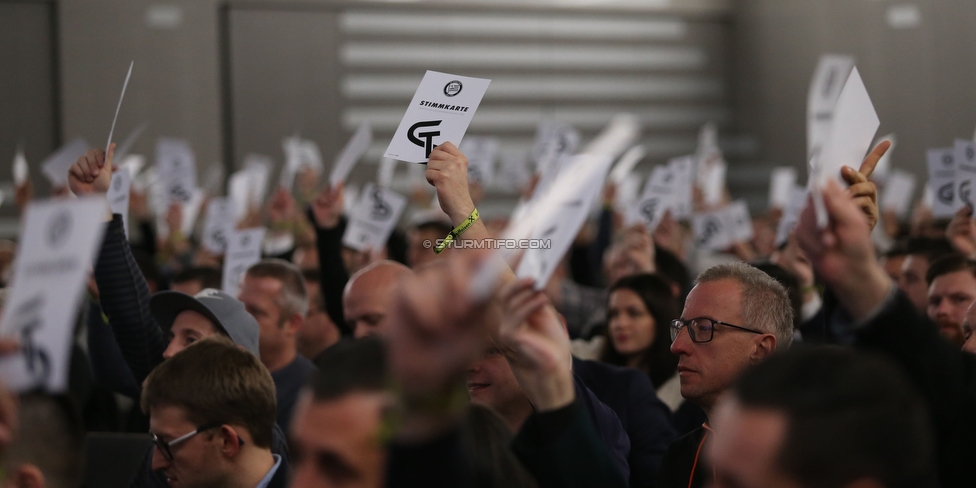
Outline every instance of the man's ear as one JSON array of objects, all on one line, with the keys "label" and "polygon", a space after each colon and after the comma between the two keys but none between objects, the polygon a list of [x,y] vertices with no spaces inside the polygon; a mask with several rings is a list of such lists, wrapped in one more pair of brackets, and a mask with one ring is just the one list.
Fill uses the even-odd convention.
[{"label": "man's ear", "polygon": [[772,355],[776,348],[776,337],[771,334],[764,334],[759,337],[755,344],[754,350],[750,358],[753,365]]},{"label": "man's ear", "polygon": [[237,430],[225,424],[221,426],[220,430],[218,434],[221,444],[221,453],[227,458],[235,458],[238,454],[243,444],[242,440],[239,435]]},{"label": "man's ear", "polygon": [[301,329],[304,324],[305,318],[302,314],[298,313],[293,313],[289,319],[283,325],[290,331],[292,335],[296,335]]},{"label": "man's ear", "polygon": [[16,488],[46,488],[46,483],[45,477],[38,467],[32,464],[23,464],[16,469],[11,478],[11,487]]}]

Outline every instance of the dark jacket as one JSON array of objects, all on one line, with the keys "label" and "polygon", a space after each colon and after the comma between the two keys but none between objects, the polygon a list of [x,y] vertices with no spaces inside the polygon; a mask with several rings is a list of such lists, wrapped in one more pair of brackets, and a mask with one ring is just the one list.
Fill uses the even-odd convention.
[{"label": "dark jacket", "polygon": [[661,463],[670,443],[677,437],[673,428],[670,410],[658,397],[648,376],[635,369],[619,367],[595,361],[581,360],[573,357],[573,370],[600,401],[615,412],[630,440],[630,454],[628,458],[631,487],[652,487],[656,484]]},{"label": "dark jacket", "polygon": [[709,432],[702,426],[688,434],[679,438],[671,443],[662,463],[658,486],[664,488],[700,488],[710,484],[713,477],[713,472],[706,464],[702,450],[704,442]]}]

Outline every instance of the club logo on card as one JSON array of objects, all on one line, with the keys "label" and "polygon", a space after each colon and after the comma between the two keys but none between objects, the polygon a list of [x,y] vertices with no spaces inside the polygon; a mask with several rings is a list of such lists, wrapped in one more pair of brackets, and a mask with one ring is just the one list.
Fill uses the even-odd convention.
[{"label": "club logo on card", "polygon": [[717,235],[720,231],[720,227],[717,221],[713,218],[709,218],[705,223],[701,236],[698,240],[698,245],[704,245],[711,241],[713,237]]},{"label": "club logo on card", "polygon": [[64,244],[70,234],[72,223],[71,217],[66,209],[54,215],[49,222],[47,230],[47,235],[48,243],[51,247],[56,248]]},{"label": "club logo on card", "polygon": [[410,142],[420,147],[425,148],[425,157],[429,158],[433,148],[433,144],[432,139],[442,133],[438,130],[430,130],[423,132],[416,132],[420,129],[432,127],[438,127],[442,121],[437,119],[434,121],[425,121],[417,122],[408,129],[407,133],[407,137]]},{"label": "club logo on card", "polygon": [[391,214],[392,210],[389,205],[384,199],[379,189],[374,189],[371,193],[372,204],[371,213],[372,217],[376,219],[386,219]]},{"label": "club logo on card", "polygon": [[650,222],[654,220],[655,213],[658,201],[655,199],[650,199],[645,202],[642,206],[640,210],[646,220]]},{"label": "club logo on card", "polygon": [[452,80],[446,84],[443,91],[445,95],[449,97],[453,97],[460,93],[463,87],[462,83],[458,80]]},{"label": "club logo on card", "polygon": [[973,207],[973,203],[971,200],[971,196],[970,181],[966,180],[960,183],[959,188],[959,196],[961,201],[971,208]]},{"label": "club logo on card", "polygon": [[954,160],[953,156],[950,154],[944,154],[942,158],[942,162],[944,166],[949,166],[953,164]]},{"label": "club logo on card", "polygon": [[45,383],[50,373],[50,361],[47,351],[34,342],[34,333],[43,326],[41,319],[44,300],[40,294],[22,303],[13,314],[14,330],[19,330],[22,351],[25,359],[27,372],[33,377],[35,382],[39,384]]},{"label": "club logo on card", "polygon": [[938,189],[937,194],[939,201],[945,204],[952,204],[954,197],[954,183],[949,182]]}]

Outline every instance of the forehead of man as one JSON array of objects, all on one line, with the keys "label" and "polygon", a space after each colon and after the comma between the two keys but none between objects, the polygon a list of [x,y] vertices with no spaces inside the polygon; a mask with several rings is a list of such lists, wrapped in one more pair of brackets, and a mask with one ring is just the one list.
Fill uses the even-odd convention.
[{"label": "forehead of man", "polygon": [[738,281],[731,279],[721,279],[723,280],[709,281],[700,283],[693,288],[686,299],[681,318],[686,319],[705,317],[735,325],[742,325],[742,286]]},{"label": "forehead of man", "polygon": [[384,261],[364,268],[351,277],[344,291],[344,301],[357,302],[369,302],[376,301],[387,303],[401,277],[411,272],[409,268],[399,263]]},{"label": "forehead of man", "polygon": [[967,269],[948,273],[935,277],[930,286],[930,294],[963,294],[976,296],[976,277],[973,276],[972,272]]}]

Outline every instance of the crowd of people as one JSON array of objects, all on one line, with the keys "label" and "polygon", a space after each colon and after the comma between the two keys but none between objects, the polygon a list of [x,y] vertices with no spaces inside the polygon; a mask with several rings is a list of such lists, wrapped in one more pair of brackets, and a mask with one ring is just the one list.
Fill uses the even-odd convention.
[{"label": "crowd of people", "polygon": [[[909,226],[880,211],[871,172],[889,145],[879,144],[859,168],[847,168],[821,190],[830,224],[821,228],[809,204],[785,244],[773,246],[779,211],[754,219],[754,238],[718,253],[695,249],[689,226],[666,215],[656,228],[624,227],[608,184],[598,218],[586,225],[547,284],[515,276],[517,258],[501,273],[488,299],[472,290],[479,276],[496,258],[490,251],[450,248],[439,254],[423,241],[490,239],[506,222],[478,219],[465,156],[449,141],[434,148],[424,174],[436,193],[435,212],[425,210],[381,250],[358,252],[344,247],[344,185],[309,192],[275,191],[264,212],[248,216],[241,226],[266,225],[276,233],[290,233],[292,247],[264,258],[244,272],[236,297],[221,291],[221,259],[178,231],[157,240],[150,217],[134,211],[132,224],[143,236],[129,241],[122,216],[106,210],[104,237],[95,259],[87,299],[79,315],[68,394],[0,394],[0,452],[7,487],[79,487],[98,473],[82,474],[86,465],[124,472],[132,487],[571,487],[976,487],[976,474],[966,466],[976,453],[976,384],[976,222],[965,208],[949,222],[934,220],[920,206]],[[115,167],[111,151],[89,150],[69,169],[69,190],[77,196],[106,194]],[[127,432],[147,441],[130,463],[91,462],[109,452],[84,452],[85,437],[97,432]],[[870,235],[877,225],[895,244],[881,252]],[[16,340],[1,340],[0,355],[18,350]],[[169,227],[181,229],[175,209]]]}]

